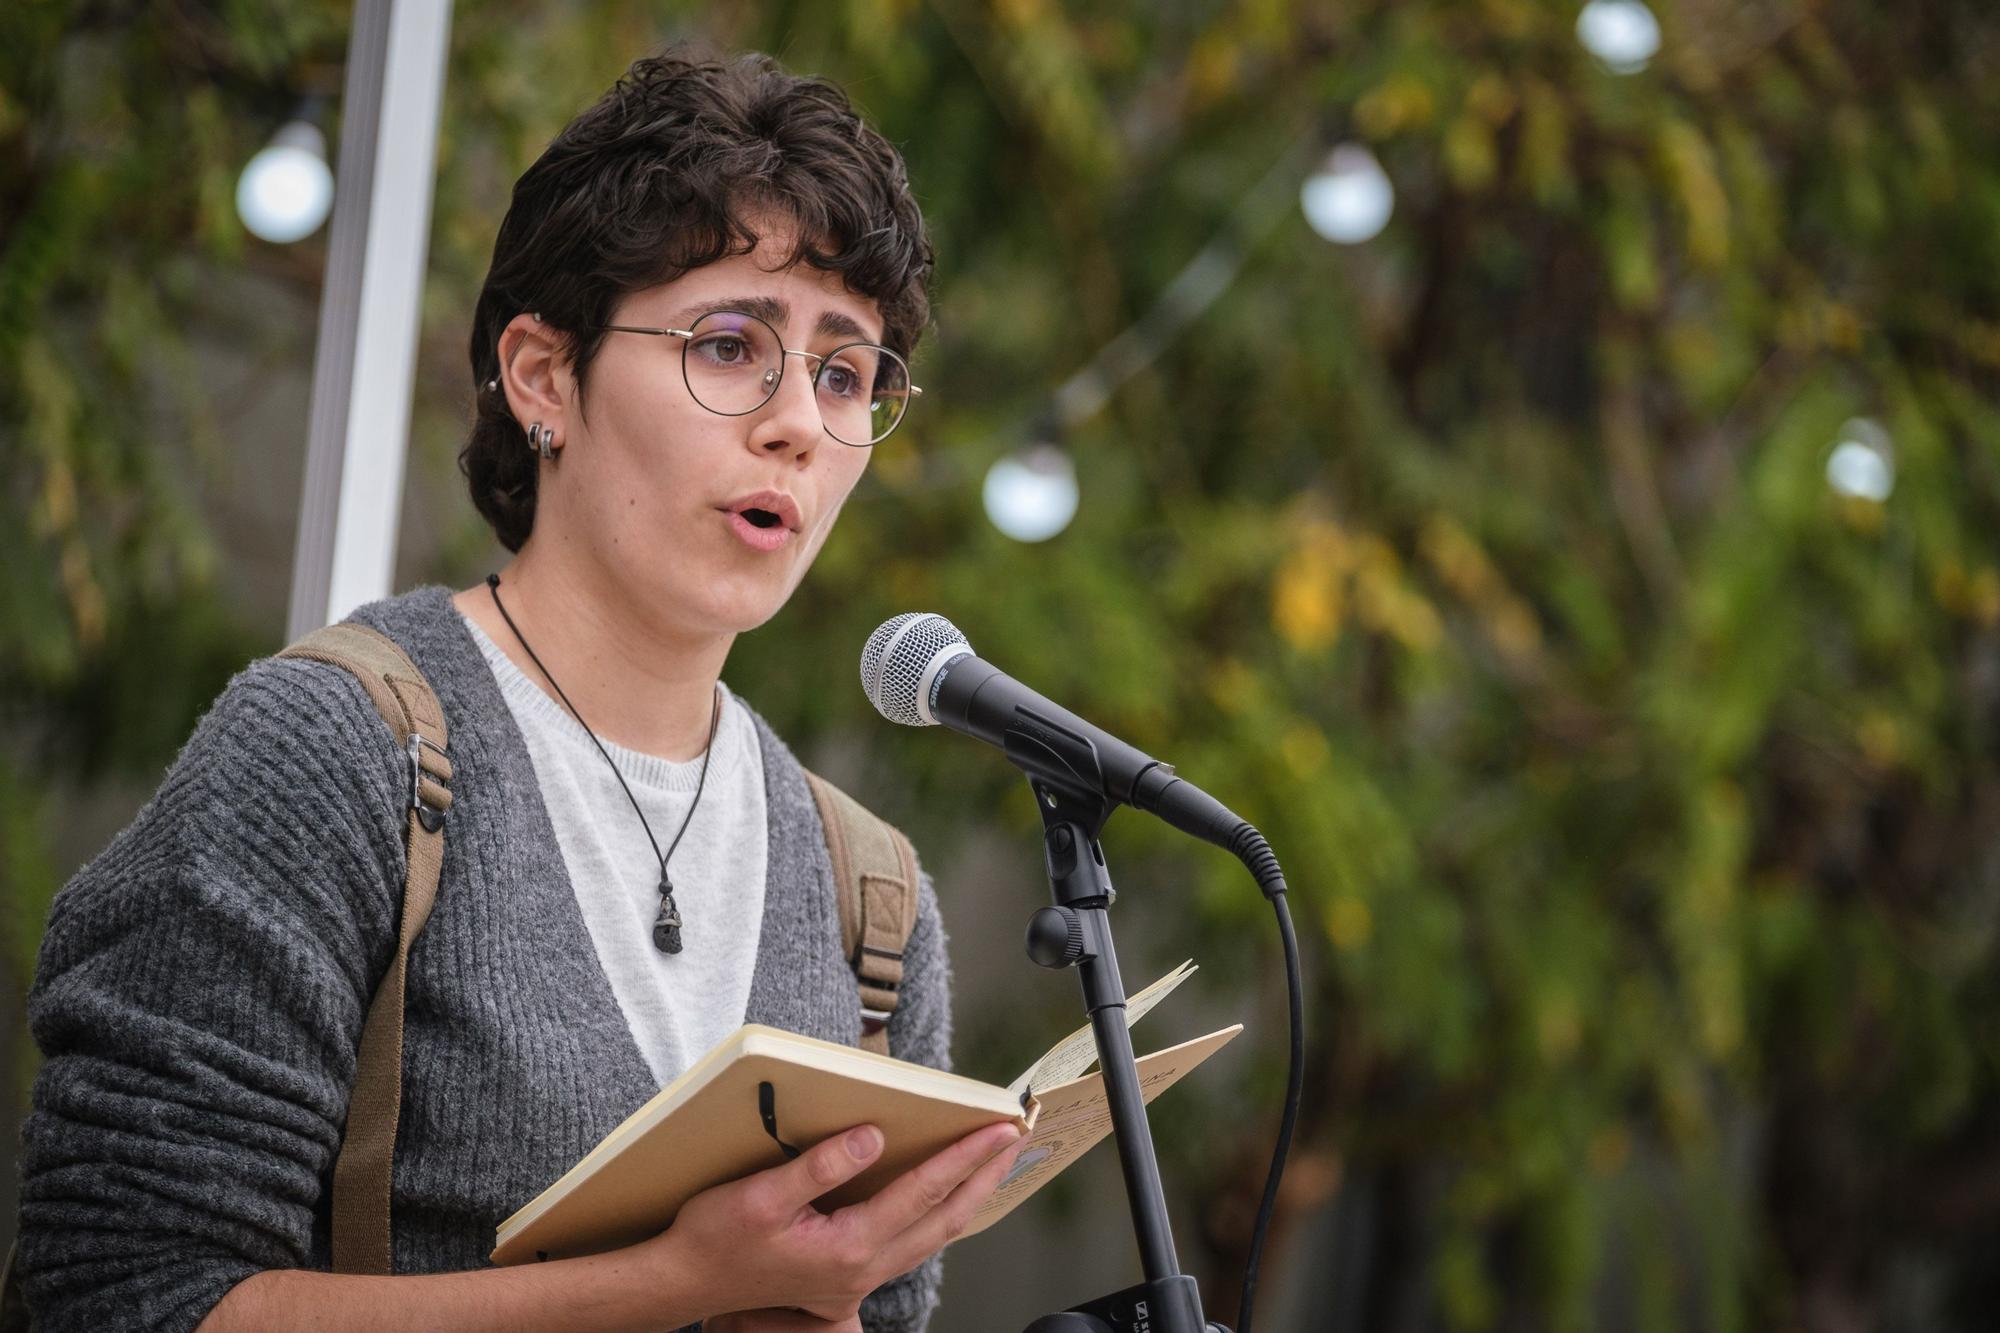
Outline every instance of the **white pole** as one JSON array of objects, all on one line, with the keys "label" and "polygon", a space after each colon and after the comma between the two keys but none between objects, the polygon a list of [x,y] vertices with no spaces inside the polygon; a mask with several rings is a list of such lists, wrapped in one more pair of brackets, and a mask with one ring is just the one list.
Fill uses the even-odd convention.
[{"label": "white pole", "polygon": [[287,636],[293,639],[391,591],[435,170],[436,138],[451,10],[449,0],[358,0],[344,90],[334,213],[316,356],[307,458]]}]

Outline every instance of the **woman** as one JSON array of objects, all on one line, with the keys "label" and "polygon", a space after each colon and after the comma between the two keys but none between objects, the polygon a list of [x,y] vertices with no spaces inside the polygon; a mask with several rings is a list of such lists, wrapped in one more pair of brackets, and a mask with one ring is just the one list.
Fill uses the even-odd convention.
[{"label": "woman", "polygon": [[[362,1018],[394,948],[409,770],[361,687],[341,670],[292,658],[258,662],[228,686],[143,812],[56,900],[30,1005],[45,1060],[24,1142],[22,1263],[38,1328],[662,1329],[706,1320],[710,1330],[922,1329],[936,1298],[938,1252],[1019,1151],[1006,1125],[969,1137],[863,1204],[825,1217],[809,1201],[864,1168],[882,1146],[871,1126],[816,1146],[790,1164],[698,1195],[662,1236],[607,1255],[499,1270],[482,1266],[496,1226],[722,1035],[747,1020],[854,1043],[860,1024],[854,980],[841,956],[824,836],[795,759],[718,677],[735,636],[770,619],[800,583],[870,457],[914,395],[903,364],[927,316],[928,245],[898,157],[833,88],[754,58],[727,64],[675,54],[641,61],[522,176],[501,229],[471,338],[478,418],[462,458],[475,502],[515,557],[494,580],[456,593],[424,588],[355,614],[400,643],[440,696],[449,730],[453,798],[437,907],[410,955],[391,1278],[336,1276],[328,1268],[328,1175],[341,1138]],[[949,1047],[948,974],[935,896],[925,880],[889,1039],[896,1056],[943,1066]]]}]

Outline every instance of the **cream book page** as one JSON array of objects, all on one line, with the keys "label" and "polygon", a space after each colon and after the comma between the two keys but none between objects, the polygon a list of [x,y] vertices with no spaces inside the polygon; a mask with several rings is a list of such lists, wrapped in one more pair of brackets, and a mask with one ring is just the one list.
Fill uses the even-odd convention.
[{"label": "cream book page", "polygon": [[[1006,1178],[974,1215],[964,1235],[975,1234],[998,1221],[1111,1132],[1113,1125],[1101,1074],[1090,1074],[1036,1093],[1030,1111],[1028,1141]],[[1142,1098],[1147,1104],[1243,1031],[1241,1023],[1138,1059],[1137,1064]]]},{"label": "cream book page", "polygon": [[[1007,1090],[1018,1098],[1025,1092],[1065,1083],[1089,1071],[1096,1064],[1097,1054],[1092,1027],[1085,1025],[1060,1041],[1009,1086]],[[1197,970],[1197,965],[1190,959],[1127,999],[1124,1020],[1128,1029]]]}]

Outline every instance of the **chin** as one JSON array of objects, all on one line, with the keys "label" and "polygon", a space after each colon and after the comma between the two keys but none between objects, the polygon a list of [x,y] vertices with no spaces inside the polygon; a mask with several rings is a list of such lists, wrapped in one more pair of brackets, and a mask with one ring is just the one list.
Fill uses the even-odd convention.
[{"label": "chin", "polygon": [[[773,619],[791,599],[804,573],[803,569],[702,570],[697,566],[669,579],[657,590],[658,603],[662,608],[680,607],[682,624],[698,625],[708,632],[735,635],[753,631]],[[704,572],[710,576],[689,586],[688,573],[699,579]]]},{"label": "chin", "polygon": [[789,600],[790,592],[789,587],[780,595],[775,595],[768,589],[736,596],[727,596],[708,605],[706,618],[719,631],[732,634],[743,634],[759,628],[773,619]]}]

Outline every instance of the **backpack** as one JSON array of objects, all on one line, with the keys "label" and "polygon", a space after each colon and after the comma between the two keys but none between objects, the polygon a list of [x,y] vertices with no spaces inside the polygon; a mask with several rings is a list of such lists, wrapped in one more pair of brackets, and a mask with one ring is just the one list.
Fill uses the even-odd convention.
[{"label": "backpack", "polygon": [[[407,869],[396,954],[370,1005],[357,1050],[357,1074],[332,1184],[333,1272],[388,1275],[391,1271],[390,1204],[392,1160],[400,1108],[405,984],[409,951],[435,905],[442,862],[444,828],[452,801],[446,727],[440,702],[422,674],[393,640],[368,626],[347,622],[316,629],[278,654],[341,666],[358,679],[409,759],[410,785],[407,836]],[[917,918],[918,876],[914,852],[905,835],[809,770],[805,774],[823,825],[834,874],[844,953],[857,980],[864,1049],[888,1055],[888,1024],[897,1004],[904,950]],[[0,1333],[28,1327],[14,1257],[10,1250],[0,1301]]]}]

